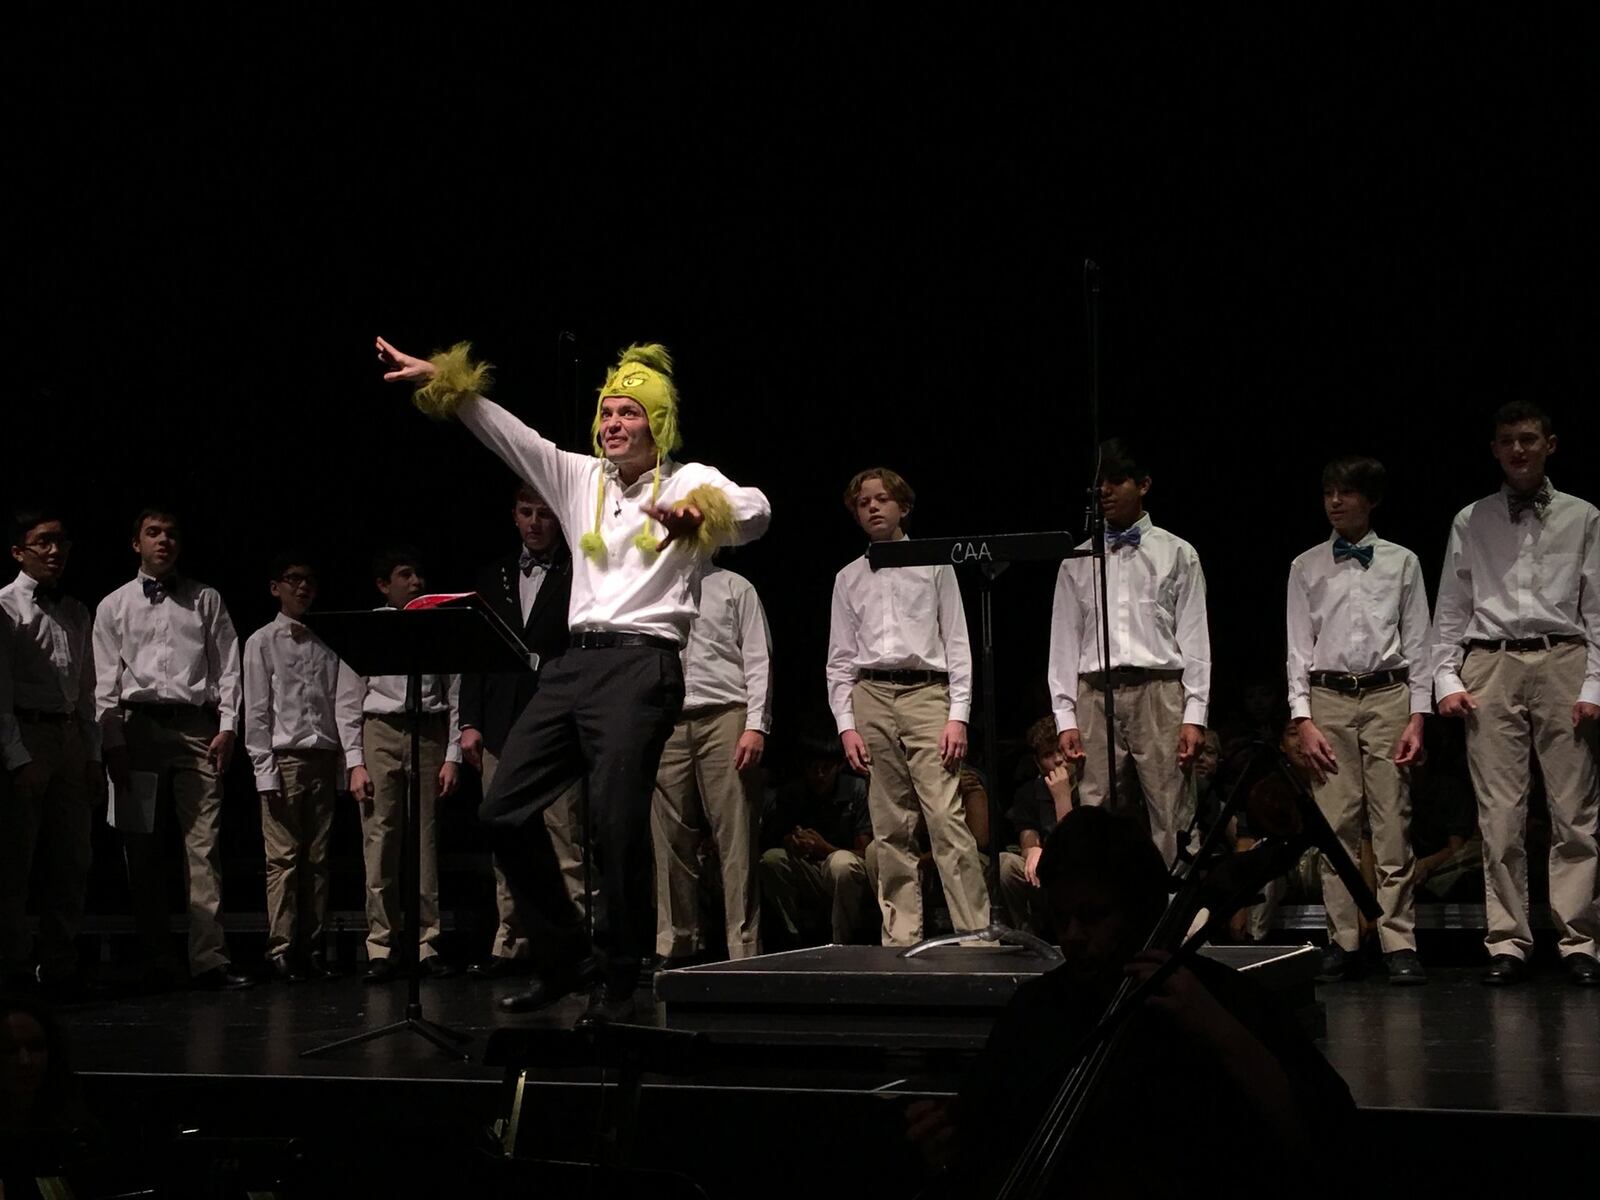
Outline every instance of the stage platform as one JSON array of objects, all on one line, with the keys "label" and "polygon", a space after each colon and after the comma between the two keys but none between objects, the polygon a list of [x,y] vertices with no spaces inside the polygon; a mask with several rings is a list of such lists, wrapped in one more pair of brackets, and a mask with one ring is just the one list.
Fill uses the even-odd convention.
[{"label": "stage platform", "polygon": [[[392,1188],[398,1163],[413,1173],[469,1161],[485,1171],[502,1148],[486,1131],[510,1110],[517,1083],[505,1060],[525,1055],[519,1153],[579,1160],[604,1147],[597,1133],[622,1081],[638,1076],[633,1161],[688,1169],[711,1196],[785,1195],[781,1184],[750,1191],[747,1172],[796,1142],[862,1180],[899,1178],[916,1169],[899,1134],[906,1100],[952,1094],[1008,989],[1042,967],[1011,952],[951,948],[886,982],[880,948],[835,948],[658,975],[653,1026],[679,1033],[665,1049],[646,1040],[610,1048],[606,1068],[593,1066],[594,1045],[569,1029],[583,1005],[572,997],[535,1016],[503,1016],[493,1002],[518,984],[454,978],[422,984],[425,1015],[471,1035],[470,1061],[454,1060],[414,1034],[403,1033],[310,1060],[302,1050],[404,1016],[405,984],[367,987],[354,977],[228,993],[181,993],[89,1001],[62,1010],[74,1058],[94,1110],[146,1148],[250,1145],[290,1156],[303,1180],[364,1162],[361,1178]],[[1399,990],[1376,978],[1315,989],[1315,1004],[1325,1031],[1318,1043],[1348,1083],[1374,1135],[1445,1153],[1482,1136],[1513,1137],[1523,1146],[1600,1134],[1600,989],[1575,989],[1547,962],[1532,982],[1512,989],[1485,989],[1471,967],[1436,967],[1428,987]],[[1298,987],[1308,959],[1294,947],[1276,947],[1265,957],[1284,987]],[[915,989],[932,979],[929,1003],[914,1021]],[[797,984],[797,962],[808,955],[822,965]],[[734,976],[736,1001],[716,989],[716,976]]]}]

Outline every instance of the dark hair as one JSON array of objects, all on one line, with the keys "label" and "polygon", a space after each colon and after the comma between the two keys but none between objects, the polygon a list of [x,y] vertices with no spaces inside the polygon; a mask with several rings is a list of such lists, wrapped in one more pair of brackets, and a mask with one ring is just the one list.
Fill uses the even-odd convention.
[{"label": "dark hair", "polygon": [[1324,489],[1336,488],[1357,491],[1375,506],[1381,503],[1384,498],[1386,485],[1386,470],[1380,461],[1369,456],[1351,455],[1334,459],[1325,466],[1322,473],[1322,485]]},{"label": "dark hair", "polygon": [[1168,895],[1168,872],[1161,855],[1144,829],[1133,820],[1111,814],[1101,807],[1083,805],[1067,813],[1047,838],[1037,871],[1041,885],[1047,888],[1068,879],[1087,882],[1115,895],[1118,908],[1125,912],[1141,935],[1153,929],[1166,907]]},{"label": "dark hair", "polygon": [[884,467],[876,467],[857,472],[848,483],[843,495],[845,509],[854,516],[857,502],[864,482],[872,478],[879,478],[890,497],[907,510],[915,506],[915,493],[907,481],[894,470]]},{"label": "dark hair", "polygon": [[1515,400],[1502,405],[1494,413],[1492,434],[1500,428],[1525,422],[1534,422],[1538,424],[1542,435],[1549,437],[1553,432],[1553,424],[1549,415],[1544,409],[1534,402],[1525,400]]},{"label": "dark hair", "polygon": [[1115,481],[1130,479],[1137,482],[1149,477],[1150,473],[1144,459],[1127,439],[1116,437],[1102,442],[1100,448],[1099,481]]},{"label": "dark hair", "polygon": [[415,547],[403,544],[386,547],[375,555],[372,561],[373,578],[387,582],[399,566],[410,566],[419,574],[424,574],[421,554]]},{"label": "dark hair", "polygon": [[76,1079],[71,1070],[67,1047],[62,1030],[48,1006],[38,998],[18,993],[0,995],[0,1020],[14,1013],[23,1013],[33,1018],[44,1031],[48,1062],[36,1095],[30,1120],[33,1128],[66,1132],[77,1128],[87,1120],[88,1114],[81,1099]]},{"label": "dark hair", "polygon": [[315,573],[315,564],[313,558],[296,547],[290,547],[282,550],[272,558],[270,568],[272,581],[280,581],[292,566],[301,566],[309,568]]},{"label": "dark hair", "polygon": [[524,481],[518,481],[517,485],[513,494],[513,501],[514,505],[519,502],[540,503],[547,504],[543,497],[531,484]]},{"label": "dark hair", "polygon": [[18,507],[12,514],[12,535],[11,545],[19,548],[23,546],[28,533],[38,526],[50,522],[61,522],[65,527],[65,521],[60,512],[48,506],[40,505]]},{"label": "dark hair", "polygon": [[1060,746],[1054,718],[1050,716],[1040,718],[1028,727],[1025,737],[1031,753],[1037,758],[1049,753]]},{"label": "dark hair", "polygon": [[156,504],[150,504],[141,509],[133,525],[132,536],[135,540],[140,536],[145,523],[152,518],[160,518],[173,525],[175,532],[181,531],[181,521],[175,509],[171,506]]}]

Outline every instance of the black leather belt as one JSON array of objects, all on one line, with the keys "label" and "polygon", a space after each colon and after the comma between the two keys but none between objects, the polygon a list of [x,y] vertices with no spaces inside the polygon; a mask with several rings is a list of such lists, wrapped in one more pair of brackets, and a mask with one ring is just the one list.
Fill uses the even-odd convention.
[{"label": "black leather belt", "polygon": [[948,673],[941,671],[906,669],[862,669],[859,673],[860,679],[904,685],[912,685],[948,682]]},{"label": "black leather belt", "polygon": [[585,649],[612,648],[630,646],[644,646],[676,653],[682,649],[680,644],[668,638],[638,633],[602,631],[580,631],[572,634],[570,644],[572,648]]},{"label": "black leather belt", "polygon": [[1094,688],[1104,690],[1107,680],[1114,687],[1143,683],[1158,680],[1181,679],[1183,673],[1181,669],[1168,669],[1125,667],[1113,667],[1110,671],[1085,673],[1080,676],[1081,681]]},{"label": "black leather belt", "polygon": [[65,712],[40,710],[14,706],[12,711],[18,721],[31,723],[42,724],[68,723],[74,719],[74,714]]},{"label": "black leather belt", "polygon": [[1581,635],[1555,635],[1539,635],[1531,638],[1490,640],[1472,639],[1465,643],[1468,649],[1477,650],[1527,652],[1547,649],[1553,646],[1562,644],[1583,643],[1586,639]]},{"label": "black leather belt", "polygon": [[1403,668],[1359,674],[1346,672],[1314,671],[1309,672],[1309,680],[1312,686],[1349,694],[1385,687],[1408,680],[1408,669]]}]

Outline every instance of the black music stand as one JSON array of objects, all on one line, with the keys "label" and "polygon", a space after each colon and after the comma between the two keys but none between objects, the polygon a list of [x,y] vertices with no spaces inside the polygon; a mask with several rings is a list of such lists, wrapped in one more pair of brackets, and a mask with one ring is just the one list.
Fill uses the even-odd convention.
[{"label": "black music stand", "polygon": [[[872,570],[923,565],[975,565],[979,568],[980,596],[979,668],[982,691],[980,706],[984,739],[985,768],[992,791],[999,788],[995,706],[992,583],[1012,561],[1060,561],[1068,558],[1090,556],[1094,551],[1078,549],[1075,535],[1061,531],[936,539],[909,539],[871,543],[866,554]],[[911,958],[929,949],[973,939],[1028,948],[1052,962],[1061,960],[1060,951],[1046,940],[994,920],[992,915],[1000,900],[998,847],[992,847],[984,877],[991,901],[991,922],[985,930],[968,931],[927,939],[902,952],[901,957]],[[995,802],[991,797],[990,827],[993,834]]]},{"label": "black music stand", "polygon": [[404,945],[398,953],[409,978],[406,1016],[398,1021],[304,1051],[300,1057],[312,1057],[409,1029],[446,1052],[469,1059],[458,1047],[471,1037],[422,1016],[418,962],[420,890],[420,693],[422,675],[470,672],[519,672],[533,669],[537,659],[479,595],[469,593],[427,607],[397,611],[390,609],[306,614],[305,623],[351,668],[361,675],[406,675],[406,710],[410,734],[410,764],[401,858]]}]

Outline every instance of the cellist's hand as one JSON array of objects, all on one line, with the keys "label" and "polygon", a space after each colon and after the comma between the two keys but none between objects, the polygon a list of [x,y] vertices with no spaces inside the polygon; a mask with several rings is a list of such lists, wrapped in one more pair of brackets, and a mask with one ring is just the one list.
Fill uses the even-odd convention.
[{"label": "cellist's hand", "polygon": [[905,1111],[906,1126],[904,1134],[926,1164],[933,1170],[945,1170],[953,1164],[957,1146],[954,1104],[948,1100],[923,1099],[910,1102]]},{"label": "cellist's hand", "polygon": [[[1145,999],[1145,1005],[1195,1037],[1216,1044],[1225,1044],[1238,1025],[1237,1021],[1216,999],[1192,971],[1180,965]],[[1126,966],[1125,973],[1142,985],[1172,956],[1166,951],[1146,950],[1135,956]]]}]

